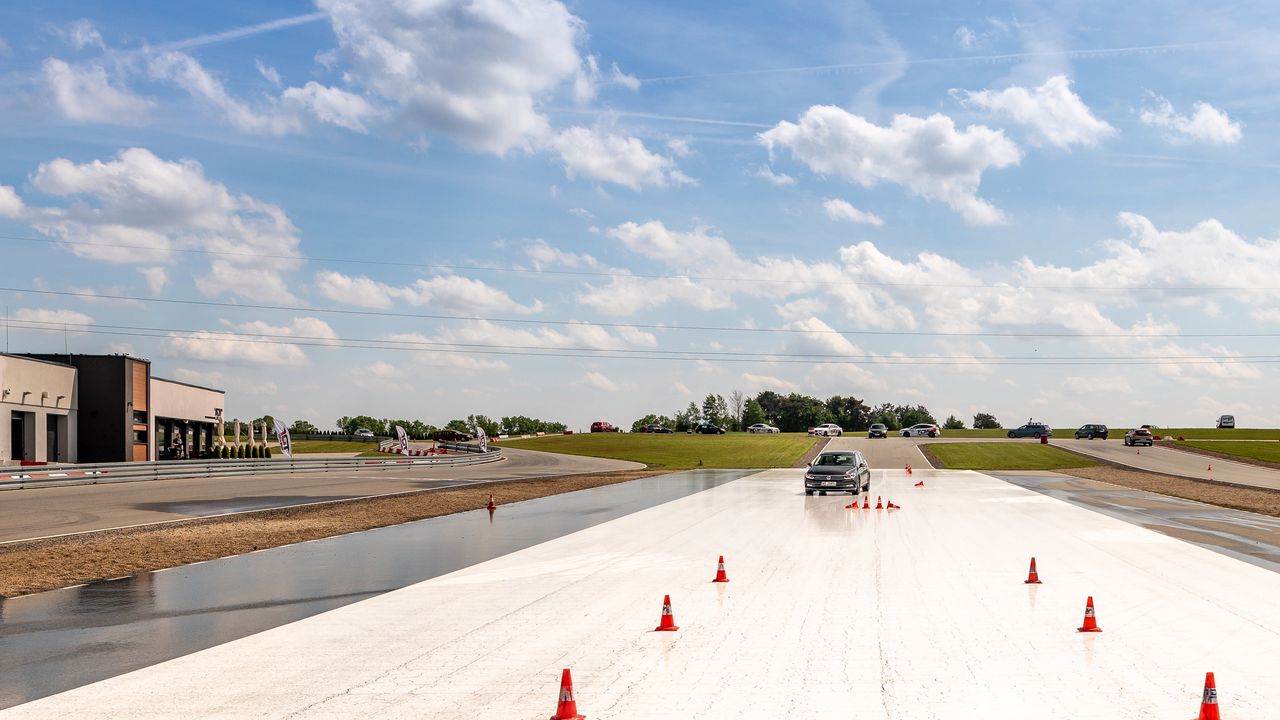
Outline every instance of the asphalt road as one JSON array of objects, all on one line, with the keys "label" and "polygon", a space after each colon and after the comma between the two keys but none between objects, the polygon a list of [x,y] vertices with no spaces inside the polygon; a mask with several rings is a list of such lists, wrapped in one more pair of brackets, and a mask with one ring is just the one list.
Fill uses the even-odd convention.
[{"label": "asphalt road", "polygon": [[641,468],[639,463],[503,448],[505,461],[477,466],[429,468],[385,471],[351,471],[165,480],[26,489],[0,492],[0,542],[207,516],[498,480],[520,479]]},{"label": "asphalt road", "polygon": [[915,439],[896,437],[869,439],[864,434],[846,435],[831,439],[826,450],[861,450],[872,469],[902,469],[907,465],[911,465],[913,469],[931,469],[932,467],[919,450]]},{"label": "asphalt road", "polygon": [[1164,447],[1125,447],[1122,440],[1097,440],[1051,439],[1051,444],[1077,452],[1139,469],[1196,479],[1209,479],[1222,482],[1280,490],[1280,471],[1268,468],[1230,461]]}]

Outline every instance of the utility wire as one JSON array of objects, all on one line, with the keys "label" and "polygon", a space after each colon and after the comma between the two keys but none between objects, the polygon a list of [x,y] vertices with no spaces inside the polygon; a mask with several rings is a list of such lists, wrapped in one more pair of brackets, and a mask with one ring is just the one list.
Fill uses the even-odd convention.
[{"label": "utility wire", "polygon": [[544,319],[476,316],[309,307],[255,303],[244,303],[145,297],[119,294],[6,287],[0,287],[1,292],[84,298],[91,300],[113,300],[178,305],[328,314],[346,316],[383,317],[528,325],[578,326],[606,328],[714,332],[769,333],[808,335],[825,335],[936,337],[1060,338],[1105,338],[1128,339],[1176,338],[1280,338],[1279,332],[1231,333],[1105,333],[967,332],[868,330],[777,328],[579,321]]}]

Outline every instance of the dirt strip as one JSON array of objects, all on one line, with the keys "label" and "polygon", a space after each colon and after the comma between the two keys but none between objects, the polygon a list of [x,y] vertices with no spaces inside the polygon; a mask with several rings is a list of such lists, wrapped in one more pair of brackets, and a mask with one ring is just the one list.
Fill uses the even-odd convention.
[{"label": "dirt strip", "polygon": [[1060,473],[1126,487],[1234,509],[1276,516],[1280,516],[1280,491],[1260,488],[1251,488],[1200,481],[1172,476],[1101,465],[1097,467],[1068,469],[1055,471]]},{"label": "dirt strip", "polygon": [[1276,469],[1280,469],[1280,464],[1246,456],[1228,454],[1199,447],[1191,446],[1173,441],[1160,441],[1156,446],[1177,450],[1183,452],[1221,459],[1254,466]]},{"label": "dirt strip", "polygon": [[0,597],[10,597],[177,566],[353,532],[483,508],[492,493],[499,505],[618,483],[670,472],[648,469],[487,483],[476,487],[427,490],[388,497],[359,499],[315,506],[275,509],[224,517],[200,518],[165,524],[79,534],[72,536],[0,545]]}]

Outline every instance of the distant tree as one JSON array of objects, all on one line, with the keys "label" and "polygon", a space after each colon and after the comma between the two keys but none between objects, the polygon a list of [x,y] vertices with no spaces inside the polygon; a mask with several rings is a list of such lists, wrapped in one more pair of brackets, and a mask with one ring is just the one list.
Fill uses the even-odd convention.
[{"label": "distant tree", "polygon": [[675,424],[674,420],[664,415],[649,414],[631,423],[631,432],[639,432],[644,426],[655,424],[674,429]]},{"label": "distant tree", "polygon": [[446,425],[444,429],[465,433],[471,433],[472,431],[471,427],[466,420],[456,419],[454,420],[450,420]]},{"label": "distant tree", "polygon": [[783,413],[783,408],[786,398],[775,392],[766,390],[759,393],[755,399],[760,406],[764,415],[764,422],[768,422],[776,425],[780,423]]},{"label": "distant tree", "polygon": [[347,416],[342,416],[334,423],[339,431],[345,434],[350,434],[346,429],[351,426],[351,418]]},{"label": "distant tree", "polygon": [[296,434],[314,434],[319,432],[318,428],[308,421],[304,420],[296,420],[289,428],[290,432]]},{"label": "distant tree", "polygon": [[1001,425],[994,415],[987,413],[977,413],[973,419],[973,427],[976,429],[1001,429]]},{"label": "distant tree", "polygon": [[701,412],[695,403],[690,402],[686,409],[678,412],[674,415],[675,429],[679,431],[689,430],[698,425],[702,419]]},{"label": "distant tree", "polygon": [[470,428],[472,433],[478,435],[478,430],[483,429],[486,435],[495,436],[501,433],[501,427],[499,423],[490,419],[483,415],[473,415],[468,415],[467,423]]},{"label": "distant tree", "polygon": [[735,388],[729,395],[728,405],[732,418],[730,423],[733,430],[739,431],[743,430],[746,426],[743,422],[743,415],[745,407],[746,398],[743,392]]},{"label": "distant tree", "polygon": [[878,423],[883,424],[890,430],[895,431],[901,428],[895,406],[890,403],[884,403],[874,407],[871,411],[872,423]]},{"label": "distant tree", "polygon": [[724,398],[717,394],[708,394],[704,400],[702,406],[702,417],[704,421],[722,426],[728,424],[730,419],[728,407]]},{"label": "distant tree", "polygon": [[909,405],[895,407],[895,412],[897,416],[899,427],[909,427],[916,424],[923,423],[937,424],[937,421],[927,408],[922,405],[913,406]]},{"label": "distant tree", "polygon": [[351,435],[358,429],[367,429],[371,431],[376,435],[386,436],[388,433],[386,425],[386,421],[367,416],[362,415],[353,417],[345,417],[341,419],[339,427],[344,434]]},{"label": "distant tree", "polygon": [[832,417],[832,421],[839,425],[846,430],[854,430],[859,431],[866,430],[870,423],[870,415],[871,409],[863,401],[851,396],[847,397],[834,396],[827,400],[825,404]]},{"label": "distant tree", "polygon": [[944,430],[960,430],[965,428],[964,422],[957,418],[952,414],[947,418],[942,427]]},{"label": "distant tree", "polygon": [[745,428],[755,424],[765,422],[765,414],[763,409],[760,404],[756,399],[753,398],[746,401],[741,420],[742,427]]}]

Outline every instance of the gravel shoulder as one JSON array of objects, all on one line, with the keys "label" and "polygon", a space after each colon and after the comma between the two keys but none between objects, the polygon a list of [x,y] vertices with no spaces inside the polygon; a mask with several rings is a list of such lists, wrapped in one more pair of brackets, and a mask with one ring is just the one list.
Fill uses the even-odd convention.
[{"label": "gravel shoulder", "polygon": [[1209,482],[1101,465],[1096,467],[1063,469],[1056,472],[1078,477],[1224,507],[1280,517],[1280,491],[1258,488],[1249,488]]},{"label": "gravel shoulder", "polygon": [[354,499],[325,504],[262,511],[223,517],[199,518],[157,525],[93,532],[70,536],[0,545],[0,599],[230,556],[248,552],[482,508],[492,493],[499,505],[623,482],[670,471],[642,469],[487,483],[476,487],[415,491],[392,496]]}]

